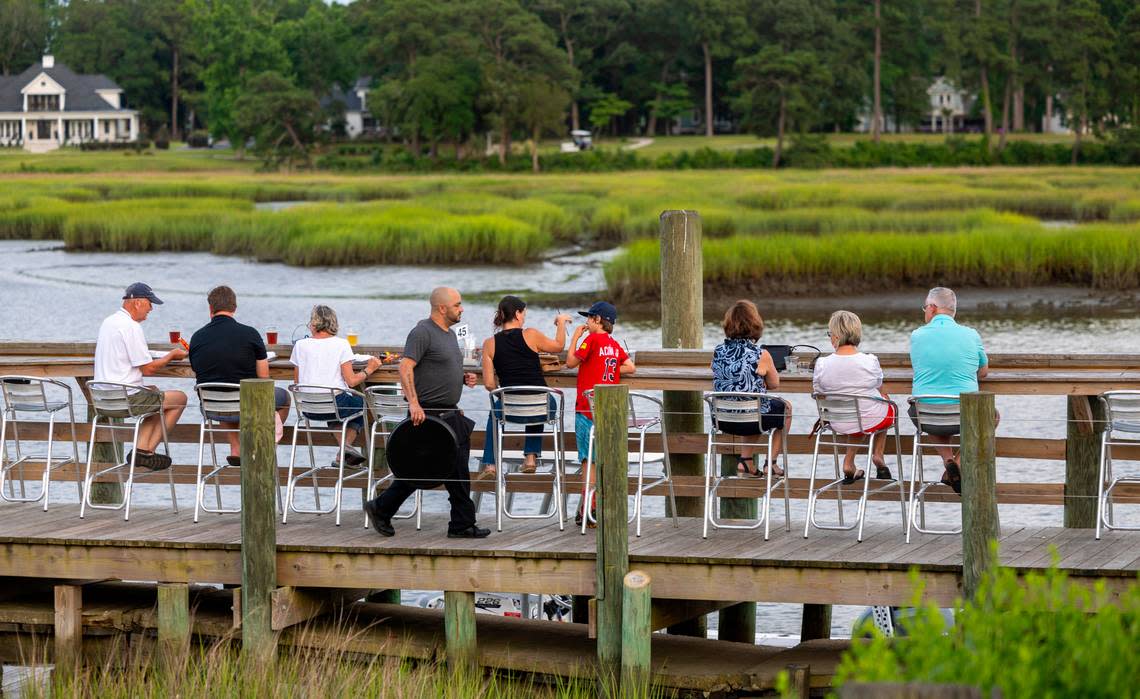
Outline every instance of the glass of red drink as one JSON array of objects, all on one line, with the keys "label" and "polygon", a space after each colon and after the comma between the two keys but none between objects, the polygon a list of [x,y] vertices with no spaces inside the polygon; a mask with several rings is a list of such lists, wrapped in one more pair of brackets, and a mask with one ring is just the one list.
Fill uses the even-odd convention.
[{"label": "glass of red drink", "polygon": [[276,327],[271,326],[266,329],[266,342],[270,345],[274,345],[278,343],[278,332]]},{"label": "glass of red drink", "polygon": [[178,344],[181,337],[180,330],[175,328],[169,328],[169,340],[171,344]]}]

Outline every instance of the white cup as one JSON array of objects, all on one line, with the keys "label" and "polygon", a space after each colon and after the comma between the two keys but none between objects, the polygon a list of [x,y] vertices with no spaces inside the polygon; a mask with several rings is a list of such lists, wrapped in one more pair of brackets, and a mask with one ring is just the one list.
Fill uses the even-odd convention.
[{"label": "white cup", "polygon": [[799,370],[799,362],[798,358],[792,355],[790,355],[785,358],[785,373],[791,375],[798,374]]}]

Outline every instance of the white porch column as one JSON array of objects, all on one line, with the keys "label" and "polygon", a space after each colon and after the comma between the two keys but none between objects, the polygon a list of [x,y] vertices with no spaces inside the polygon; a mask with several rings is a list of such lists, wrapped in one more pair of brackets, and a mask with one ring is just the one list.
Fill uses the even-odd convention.
[{"label": "white porch column", "polygon": [[137,140],[138,136],[138,119],[137,115],[132,115],[129,119],[129,129],[130,139],[132,142]]},{"label": "white porch column", "polygon": [[96,141],[102,141],[102,135],[100,131],[100,121],[98,117],[93,118],[94,137],[93,140]]},{"label": "white porch column", "polygon": [[66,140],[64,130],[64,122],[62,116],[57,118],[58,131],[57,134],[57,141],[60,145],[64,144]]},{"label": "white porch column", "polygon": [[21,138],[24,144],[25,144],[29,141],[28,126],[26,118],[21,118]]}]

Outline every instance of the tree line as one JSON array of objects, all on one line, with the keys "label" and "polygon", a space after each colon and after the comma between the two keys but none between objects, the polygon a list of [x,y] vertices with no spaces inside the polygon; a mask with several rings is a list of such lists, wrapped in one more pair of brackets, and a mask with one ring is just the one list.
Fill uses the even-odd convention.
[{"label": "tree line", "polygon": [[901,130],[930,122],[929,85],[939,75],[977,96],[972,114],[995,148],[1003,148],[1009,133],[1037,129],[1057,114],[1077,132],[1076,157],[1082,132],[1140,123],[1140,6],[1132,0],[358,0],[344,5],[315,0],[0,0],[0,74],[20,72],[47,50],[78,72],[102,72],[118,82],[152,134],[163,127],[177,140],[188,126],[240,144],[252,138],[262,147],[304,148],[331,117],[320,101],[336,85],[349,88],[360,75],[372,77],[369,107],[388,138],[435,157],[446,147],[459,159],[483,147],[485,134],[493,134],[504,161],[512,142],[587,127],[597,134],[665,136],[681,120],[707,134],[727,130],[777,136],[776,165],[787,133],[852,130],[862,115],[875,141],[888,125]]}]

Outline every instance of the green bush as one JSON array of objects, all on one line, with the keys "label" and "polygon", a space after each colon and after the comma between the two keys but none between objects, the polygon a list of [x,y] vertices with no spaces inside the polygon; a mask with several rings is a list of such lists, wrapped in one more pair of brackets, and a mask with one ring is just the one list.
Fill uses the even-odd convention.
[{"label": "green bush", "polygon": [[189,148],[209,148],[209,134],[205,131],[197,130],[191,132],[186,141]]},{"label": "green bush", "polygon": [[1055,568],[1019,577],[1015,571],[1002,567],[985,578],[975,599],[962,605],[951,628],[933,604],[918,605],[922,591],[916,596],[917,614],[905,624],[905,636],[889,639],[873,631],[869,643],[854,643],[837,670],[837,686],[850,682],[919,682],[964,684],[980,687],[986,697],[996,688],[1005,699],[1135,697],[1140,687],[1140,586],[1134,582],[1119,599],[1113,599],[1100,580],[1093,589],[1073,582]]}]

